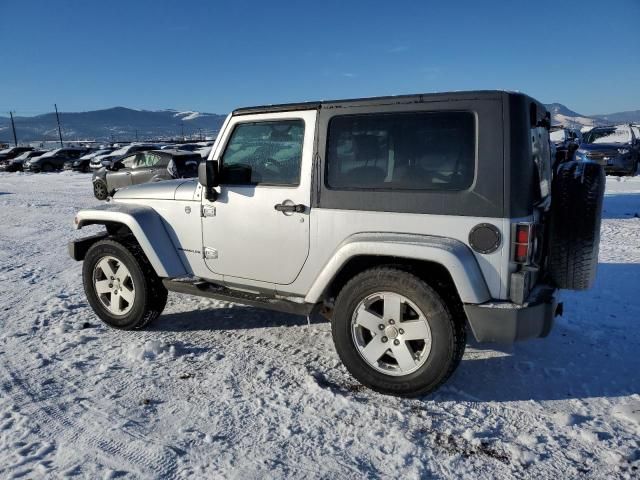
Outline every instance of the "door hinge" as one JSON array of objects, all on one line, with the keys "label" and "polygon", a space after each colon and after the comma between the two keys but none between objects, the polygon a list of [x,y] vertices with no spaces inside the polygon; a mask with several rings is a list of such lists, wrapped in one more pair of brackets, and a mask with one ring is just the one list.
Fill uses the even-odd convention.
[{"label": "door hinge", "polygon": [[216,208],[215,206],[207,205],[202,205],[201,210],[201,216],[204,217],[212,217],[216,216]]},{"label": "door hinge", "polygon": [[218,252],[217,250],[213,248],[205,247],[203,250],[203,254],[205,259],[217,259],[218,257]]}]

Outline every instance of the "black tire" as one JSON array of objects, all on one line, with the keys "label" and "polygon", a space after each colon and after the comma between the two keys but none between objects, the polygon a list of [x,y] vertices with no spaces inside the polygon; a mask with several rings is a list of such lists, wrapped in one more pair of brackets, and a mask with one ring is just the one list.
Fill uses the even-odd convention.
[{"label": "black tire", "polygon": [[[436,389],[449,378],[462,359],[466,341],[465,322],[455,318],[447,304],[439,294],[425,282],[418,277],[406,271],[390,267],[377,267],[358,274],[343,287],[336,300],[332,322],[332,333],[335,346],[339,356],[346,368],[359,382],[380,393],[401,396],[417,396],[426,394]],[[417,370],[405,375],[394,376],[381,372],[370,365],[363,357],[356,346],[352,326],[352,319],[358,306],[365,298],[379,292],[389,292],[398,294],[408,299],[418,307],[427,320],[431,336],[431,349],[424,363]]]},{"label": "black tire", "polygon": [[[134,241],[124,243],[111,239],[106,239],[98,242],[91,246],[85,257],[83,267],[83,281],[85,293],[90,305],[101,320],[108,325],[114,328],[126,330],[141,329],[157,318],[162,312],[166,304],[167,296],[167,291],[161,280],[156,274],[141,248]],[[129,312],[123,315],[115,315],[110,312],[99,298],[94,283],[94,273],[99,262],[106,257],[113,257],[124,264],[130,273],[135,289],[135,297]]]},{"label": "black tire", "polygon": [[103,181],[99,180],[98,180],[93,183],[94,195],[98,200],[106,200],[108,197],[108,191],[107,186]]},{"label": "black tire", "polygon": [[549,245],[549,271],[552,281],[558,288],[573,290],[585,290],[591,287],[595,278],[599,250],[601,215],[606,178],[602,167],[594,162],[571,161],[559,166],[553,182]]}]

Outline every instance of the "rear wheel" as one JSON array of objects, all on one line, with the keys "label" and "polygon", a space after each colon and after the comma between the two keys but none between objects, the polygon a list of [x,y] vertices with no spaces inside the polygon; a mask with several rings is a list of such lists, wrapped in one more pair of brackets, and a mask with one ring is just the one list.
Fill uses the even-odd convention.
[{"label": "rear wheel", "polygon": [[380,267],[360,273],[344,286],[336,301],[332,323],[333,340],[341,360],[352,375],[363,384],[381,393],[408,396],[422,395],[431,392],[444,382],[453,372],[461,359],[465,344],[465,329],[453,317],[444,300],[425,282],[411,273],[388,267]]},{"label": "rear wheel", "polygon": [[104,240],[94,244],[87,253],[83,265],[83,281],[86,296],[94,311],[102,321],[111,327],[128,330],[142,328],[159,316],[166,305],[167,291],[151,266],[140,247],[133,243],[124,244],[113,240]]},{"label": "rear wheel", "polygon": [[108,196],[108,193],[107,186],[103,181],[99,180],[98,180],[93,183],[94,192],[94,196],[99,200],[106,200]]}]

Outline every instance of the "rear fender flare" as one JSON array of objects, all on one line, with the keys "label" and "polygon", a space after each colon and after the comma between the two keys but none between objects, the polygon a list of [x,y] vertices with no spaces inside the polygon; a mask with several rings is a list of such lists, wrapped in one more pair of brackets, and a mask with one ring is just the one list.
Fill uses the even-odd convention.
[{"label": "rear fender flare", "polygon": [[319,274],[305,298],[305,302],[314,303],[321,301],[325,291],[335,277],[345,264],[352,258],[363,255],[389,256],[405,259],[413,259],[432,262],[442,265],[449,272],[461,299],[463,303],[477,304],[485,302],[491,298],[485,279],[474,255],[464,243],[450,238],[409,234],[381,233],[362,233],[351,236],[340,245],[332,257]]}]

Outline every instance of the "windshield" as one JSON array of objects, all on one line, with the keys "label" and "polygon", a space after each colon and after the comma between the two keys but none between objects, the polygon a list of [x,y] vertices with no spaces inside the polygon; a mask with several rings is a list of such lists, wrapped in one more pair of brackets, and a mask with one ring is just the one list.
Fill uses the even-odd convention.
[{"label": "windshield", "polygon": [[54,156],[60,151],[63,149],[56,149],[45,153],[40,157],[45,158],[46,158]]},{"label": "windshield", "polygon": [[631,130],[627,127],[607,127],[605,128],[596,128],[592,130],[584,135],[584,143],[598,144],[615,143],[629,143],[631,140]]},{"label": "windshield", "polygon": [[112,154],[115,156],[119,156],[126,155],[129,151],[131,148],[130,146],[126,146],[119,149],[113,151]]},{"label": "windshield", "polygon": [[32,152],[31,151],[27,151],[17,157],[16,156],[16,160],[26,160],[30,156]]}]

